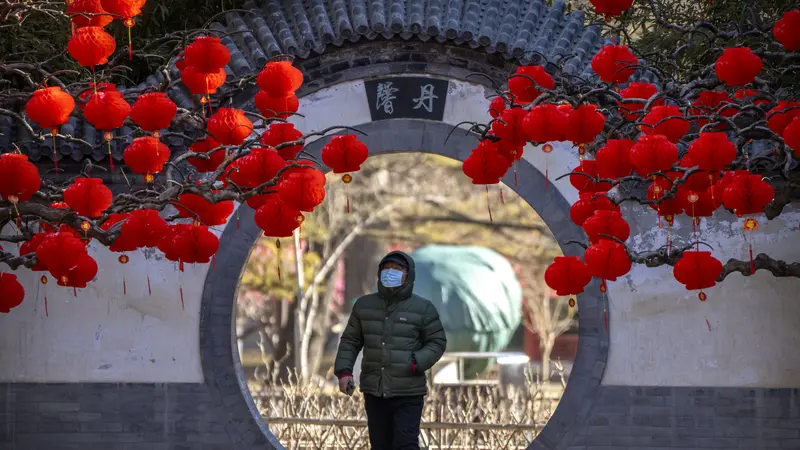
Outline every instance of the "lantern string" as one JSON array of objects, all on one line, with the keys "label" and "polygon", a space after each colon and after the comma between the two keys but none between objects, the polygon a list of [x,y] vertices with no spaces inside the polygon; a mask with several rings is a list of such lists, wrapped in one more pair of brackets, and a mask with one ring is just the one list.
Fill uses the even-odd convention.
[{"label": "lantern string", "polygon": [[109,159],[110,169],[111,172],[114,172],[115,169],[112,155],[111,142],[110,140],[107,140],[108,155]]},{"label": "lantern string", "polygon": [[77,291],[76,287],[73,286],[73,293],[75,298],[77,298]]},{"label": "lantern string", "polygon": [[705,321],[707,325],[707,327],[710,333],[712,330],[712,328],[710,323],[707,317],[705,317]]},{"label": "lantern string", "polygon": [[46,317],[49,317],[49,312],[47,294],[47,277],[48,276],[44,275],[41,277],[41,281],[44,286],[43,290],[44,292],[44,303],[45,313]]},{"label": "lantern string", "polygon": [[499,199],[502,205],[505,205],[503,190],[503,189],[502,185],[498,185],[499,187]]},{"label": "lantern string", "polygon": [[548,153],[545,153],[545,178],[546,176],[545,183],[545,189],[548,190],[549,188],[549,158]]},{"label": "lantern string", "polygon": [[277,267],[277,271],[279,283],[281,280],[281,247],[280,240],[276,238],[276,245]]},{"label": "lantern string", "polygon": [[345,195],[346,199],[345,212],[349,214],[350,212],[351,214],[351,209],[349,195],[349,183],[345,182]]},{"label": "lantern string", "polygon": [[494,223],[493,222],[493,219],[491,210],[490,201],[489,191],[488,184],[485,185],[485,186],[487,205],[487,209],[489,214],[490,222]]},{"label": "lantern string", "polygon": [[518,186],[517,164],[517,163],[516,159],[513,164],[514,186]]},{"label": "lantern string", "polygon": [[179,293],[181,304],[182,310],[185,311],[185,304],[183,292],[182,281],[182,275],[179,271],[178,275],[179,281]]},{"label": "lantern string", "polygon": [[212,258],[212,270],[215,271],[216,271],[217,265],[216,255],[213,255]]},{"label": "lantern string", "polygon": [[53,156],[55,172],[58,173],[59,169],[58,167],[57,150],[57,137],[58,131],[55,127],[51,131],[52,140],[53,146]]},{"label": "lantern string", "polygon": [[123,273],[123,295],[126,296],[127,294],[127,289],[126,280],[124,272]]},{"label": "lantern string", "polygon": [[131,30],[133,23],[132,24],[132,19],[127,19],[131,21],[129,22],[126,20],[128,39],[128,52],[129,60],[133,59],[132,45],[132,41]]},{"label": "lantern string", "polygon": [[149,272],[147,275],[147,280],[148,292],[150,296],[152,296],[151,281],[150,282]]}]

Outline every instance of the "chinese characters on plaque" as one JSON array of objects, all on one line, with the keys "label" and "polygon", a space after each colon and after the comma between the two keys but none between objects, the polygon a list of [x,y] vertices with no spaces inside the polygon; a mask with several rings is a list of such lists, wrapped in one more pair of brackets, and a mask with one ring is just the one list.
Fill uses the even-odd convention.
[{"label": "chinese characters on plaque", "polygon": [[443,117],[449,82],[445,80],[423,77],[393,77],[365,81],[365,86],[367,93],[372,120],[381,120],[395,118],[409,118],[441,121]]}]

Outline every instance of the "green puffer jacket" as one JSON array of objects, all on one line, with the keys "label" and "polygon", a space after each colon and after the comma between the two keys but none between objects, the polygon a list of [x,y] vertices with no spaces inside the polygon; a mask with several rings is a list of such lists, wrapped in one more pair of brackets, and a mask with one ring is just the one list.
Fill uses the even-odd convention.
[{"label": "green puffer jacket", "polygon": [[397,288],[386,288],[378,281],[378,292],[361,297],[357,300],[341,338],[335,362],[334,373],[339,376],[351,374],[359,351],[364,350],[360,383],[361,392],[382,397],[422,395],[427,394],[426,372],[440,359],[446,349],[446,337],[436,309],[430,301],[412,293],[415,275],[414,259],[402,252],[390,252],[381,263],[393,255],[402,257],[408,262],[409,272],[403,285]]}]

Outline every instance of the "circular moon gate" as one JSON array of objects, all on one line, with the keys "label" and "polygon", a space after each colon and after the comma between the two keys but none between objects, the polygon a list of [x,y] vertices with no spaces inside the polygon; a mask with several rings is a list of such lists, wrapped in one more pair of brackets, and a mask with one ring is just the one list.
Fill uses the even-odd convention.
[{"label": "circular moon gate", "polygon": [[[200,348],[205,381],[218,405],[225,405],[225,429],[238,449],[262,450],[283,448],[261,419],[247,387],[235,342],[235,305],[240,278],[253,246],[262,233],[253,220],[254,210],[245,206],[239,209],[240,225],[229,223],[222,234],[216,269],[208,272],[203,292],[200,325]],[[599,284],[593,282],[578,299],[580,318],[578,353],[566,390],[553,416],[529,448],[535,450],[553,450],[566,448],[577,430],[582,427],[594,403],[606,363],[608,348],[608,335],[605,329]],[[450,134],[454,127],[445,123],[414,119],[391,119],[365,123],[355,127],[368,134],[360,138],[369,146],[371,155],[405,152],[419,152],[435,154],[463,161],[477,143],[476,136],[457,132]],[[525,159],[517,163],[518,183],[514,185],[513,174],[507,174],[503,181],[529,204],[543,219],[559,243],[583,238],[583,233],[569,218],[569,204],[556,188],[545,189],[545,176]],[[317,158],[327,138],[306,145],[306,152]],[[578,255],[579,248],[569,246],[561,248],[565,255]]]}]

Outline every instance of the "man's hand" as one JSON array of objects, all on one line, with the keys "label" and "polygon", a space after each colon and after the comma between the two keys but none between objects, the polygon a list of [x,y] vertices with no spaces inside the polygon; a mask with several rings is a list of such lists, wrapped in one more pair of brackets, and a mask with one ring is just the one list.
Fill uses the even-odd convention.
[{"label": "man's hand", "polygon": [[352,376],[346,376],[339,378],[339,391],[349,396],[353,394],[355,389],[355,385],[354,380]]}]

